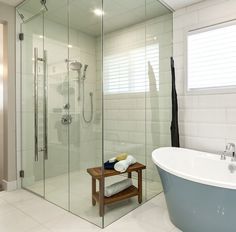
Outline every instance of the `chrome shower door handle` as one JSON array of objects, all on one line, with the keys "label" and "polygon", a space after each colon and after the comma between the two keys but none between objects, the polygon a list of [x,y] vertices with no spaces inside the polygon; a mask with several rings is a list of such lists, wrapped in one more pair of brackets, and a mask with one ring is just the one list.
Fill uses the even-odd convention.
[{"label": "chrome shower door handle", "polygon": [[34,138],[35,142],[34,146],[35,150],[34,158],[37,163],[38,159],[38,125],[38,48],[34,48],[34,132],[35,130]]},{"label": "chrome shower door handle", "polygon": [[44,159],[47,160],[48,158],[48,125],[47,121],[48,107],[48,83],[47,76],[48,78],[47,67],[48,65],[47,52],[48,51],[44,50],[43,57],[43,63],[44,81],[44,97],[43,102],[44,114],[43,118],[45,119],[43,120],[44,126]]}]

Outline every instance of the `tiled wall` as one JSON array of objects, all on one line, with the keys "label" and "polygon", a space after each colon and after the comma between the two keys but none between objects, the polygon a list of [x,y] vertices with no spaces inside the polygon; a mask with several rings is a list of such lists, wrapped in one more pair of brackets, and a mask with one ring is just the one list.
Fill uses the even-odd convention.
[{"label": "tiled wall", "polygon": [[195,29],[226,21],[235,19],[236,11],[236,0],[208,0],[192,6],[178,10],[174,14],[174,53],[176,68],[177,89],[179,97],[179,118],[181,142],[181,146],[183,147],[206,151],[217,152],[223,151],[227,142],[236,142],[236,93],[216,94],[202,94],[190,95],[185,92],[186,73],[186,66],[185,62],[186,52],[186,32],[190,29]]},{"label": "tiled wall", "polygon": [[[149,85],[146,86],[147,93],[132,93],[132,92],[116,94],[104,94],[104,138],[105,160],[110,158],[121,152],[126,152],[133,155],[138,161],[147,165],[147,177],[152,180],[157,178],[156,168],[151,160],[151,152],[159,146],[170,146],[170,72],[169,59],[172,54],[172,16],[171,14],[156,18],[141,24],[136,25],[111,33],[105,35],[104,42],[104,49],[103,54],[105,58],[108,55],[118,55],[122,53],[126,50],[130,50],[147,46],[148,44],[159,43],[159,64],[159,91],[156,90],[156,82],[154,81],[150,67],[146,66],[146,82],[149,78]],[[140,66],[148,62],[144,56],[141,60]],[[98,75],[97,86],[100,86],[100,79]],[[98,89],[98,95],[100,95],[100,89]],[[100,65],[99,59],[96,64]],[[98,38],[98,45],[101,43]],[[97,55],[98,58],[101,56]]]}]

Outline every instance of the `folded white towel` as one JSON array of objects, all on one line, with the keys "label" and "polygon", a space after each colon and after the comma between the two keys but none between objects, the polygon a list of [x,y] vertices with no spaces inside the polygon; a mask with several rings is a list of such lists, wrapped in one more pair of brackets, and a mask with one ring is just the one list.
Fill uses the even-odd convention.
[{"label": "folded white towel", "polygon": [[128,178],[128,179],[123,180],[119,182],[113,184],[109,186],[105,187],[104,195],[107,197],[109,197],[118,193],[126,189],[132,185],[132,179]]},{"label": "folded white towel", "polygon": [[136,163],[136,161],[134,157],[130,155],[129,154],[126,160],[124,160],[120,161],[115,164],[114,169],[119,172],[121,172],[121,173],[126,171],[130,165],[131,165],[135,163]]}]

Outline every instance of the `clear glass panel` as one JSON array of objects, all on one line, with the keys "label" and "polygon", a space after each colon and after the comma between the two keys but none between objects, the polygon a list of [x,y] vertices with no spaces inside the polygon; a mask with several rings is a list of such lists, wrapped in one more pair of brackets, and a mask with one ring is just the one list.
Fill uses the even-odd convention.
[{"label": "clear glass panel", "polygon": [[[71,91],[70,90],[68,78],[68,52],[69,48],[68,43],[68,21],[67,0],[61,0],[60,2],[53,0],[48,0],[47,3],[48,10],[44,15],[44,48],[47,52],[47,71],[48,93],[48,97],[47,101],[48,107],[48,159],[45,160],[45,198],[50,201],[68,210],[69,208],[69,176],[68,172],[69,168],[69,131],[70,117],[69,110],[70,104],[68,96]],[[61,17],[56,17],[57,14]]]},{"label": "clear glass panel", "polygon": [[[131,155],[141,164],[145,165],[146,161],[145,150],[145,84],[146,80],[145,73],[145,0],[133,1],[114,1],[104,0],[104,28],[103,65],[104,107],[104,161],[123,153]],[[105,211],[104,222],[105,226],[111,223],[129,212],[139,206],[138,195],[106,206]],[[105,179],[105,187],[128,178],[127,173],[111,177]],[[138,177],[136,172],[132,172],[132,182],[135,187],[130,193],[137,191],[138,185]],[[141,182],[144,187],[145,187],[145,170]],[[143,187],[142,197],[145,201],[145,189]],[[125,195],[125,191],[120,193]]]},{"label": "clear glass panel", "polygon": [[73,119],[70,129],[70,210],[75,214],[90,221],[102,228],[102,217],[99,216],[99,204],[93,206],[92,201],[92,192],[91,185],[92,179],[86,169],[101,166],[102,160],[102,118],[101,99],[102,95],[101,88],[101,54],[97,51],[101,51],[101,41],[102,17],[94,14],[93,10],[98,9],[102,9],[102,0],[84,0],[75,1],[71,0],[69,7],[69,42],[70,46],[69,55],[69,77],[70,91],[69,95],[70,101],[70,113]]},{"label": "clear glass panel", "polygon": [[[104,109],[104,161],[121,153],[126,153],[133,156],[138,162],[146,166],[141,182],[143,187],[142,196],[142,202],[154,196],[162,191],[162,187],[158,179],[158,175],[151,160],[151,153],[153,149],[165,144],[166,146],[169,141],[169,124],[168,120],[170,110],[169,99],[170,76],[163,77],[160,72],[169,71],[169,61],[172,50],[171,51],[172,26],[170,22],[170,11],[156,0],[126,0],[114,1],[104,0],[104,38],[103,63]],[[109,205],[105,207],[104,226],[108,225],[138,206],[140,202],[137,196]],[[127,178],[127,174],[105,179],[106,186]],[[138,177],[135,172],[132,176],[132,183],[138,189]],[[161,108],[165,109],[164,114],[168,117],[160,121],[159,113]],[[163,78],[167,79],[164,86],[158,84]],[[158,103],[160,95],[164,98],[159,100],[162,104]],[[163,64],[163,68],[159,67]]]},{"label": "clear glass panel", "polygon": [[172,13],[158,1],[147,1],[146,8],[146,15],[147,19],[145,24],[146,26],[146,90],[146,114],[145,118],[146,128],[146,193],[147,200],[153,197],[162,191],[162,187],[158,173],[151,157],[153,150],[159,147],[166,146],[170,146],[170,131],[171,109],[171,82],[170,59],[172,55]]},{"label": "clear glass panel", "polygon": [[[22,168],[25,172],[25,176],[22,182],[22,186],[42,196],[44,195],[44,183],[43,179],[44,175],[44,161],[43,152],[38,152],[38,160],[36,160],[35,147],[35,110],[37,107],[38,113],[38,134],[37,132],[38,140],[38,147],[41,147],[42,143],[43,135],[42,119],[43,111],[42,101],[43,95],[43,82],[44,78],[43,71],[43,67],[41,62],[35,59],[35,48],[38,52],[38,57],[43,57],[43,40],[41,36],[43,33],[43,20],[42,15],[22,25],[22,31],[24,34],[24,39],[22,42],[22,78],[21,82],[22,88]],[[38,98],[38,107],[35,106],[34,101],[35,94],[34,93],[36,85],[38,88],[38,93],[36,97]],[[38,76],[38,81],[34,82],[34,79],[37,72]],[[36,61],[38,63],[38,67],[35,71],[35,65]]]}]

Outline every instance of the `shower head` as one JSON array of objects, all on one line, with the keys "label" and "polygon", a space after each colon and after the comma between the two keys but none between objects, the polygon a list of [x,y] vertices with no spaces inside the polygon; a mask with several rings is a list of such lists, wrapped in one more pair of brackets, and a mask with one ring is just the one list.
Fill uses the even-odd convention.
[{"label": "shower head", "polygon": [[70,63],[70,69],[74,71],[78,71],[79,73],[80,69],[81,71],[82,65],[80,62],[74,61]]}]

